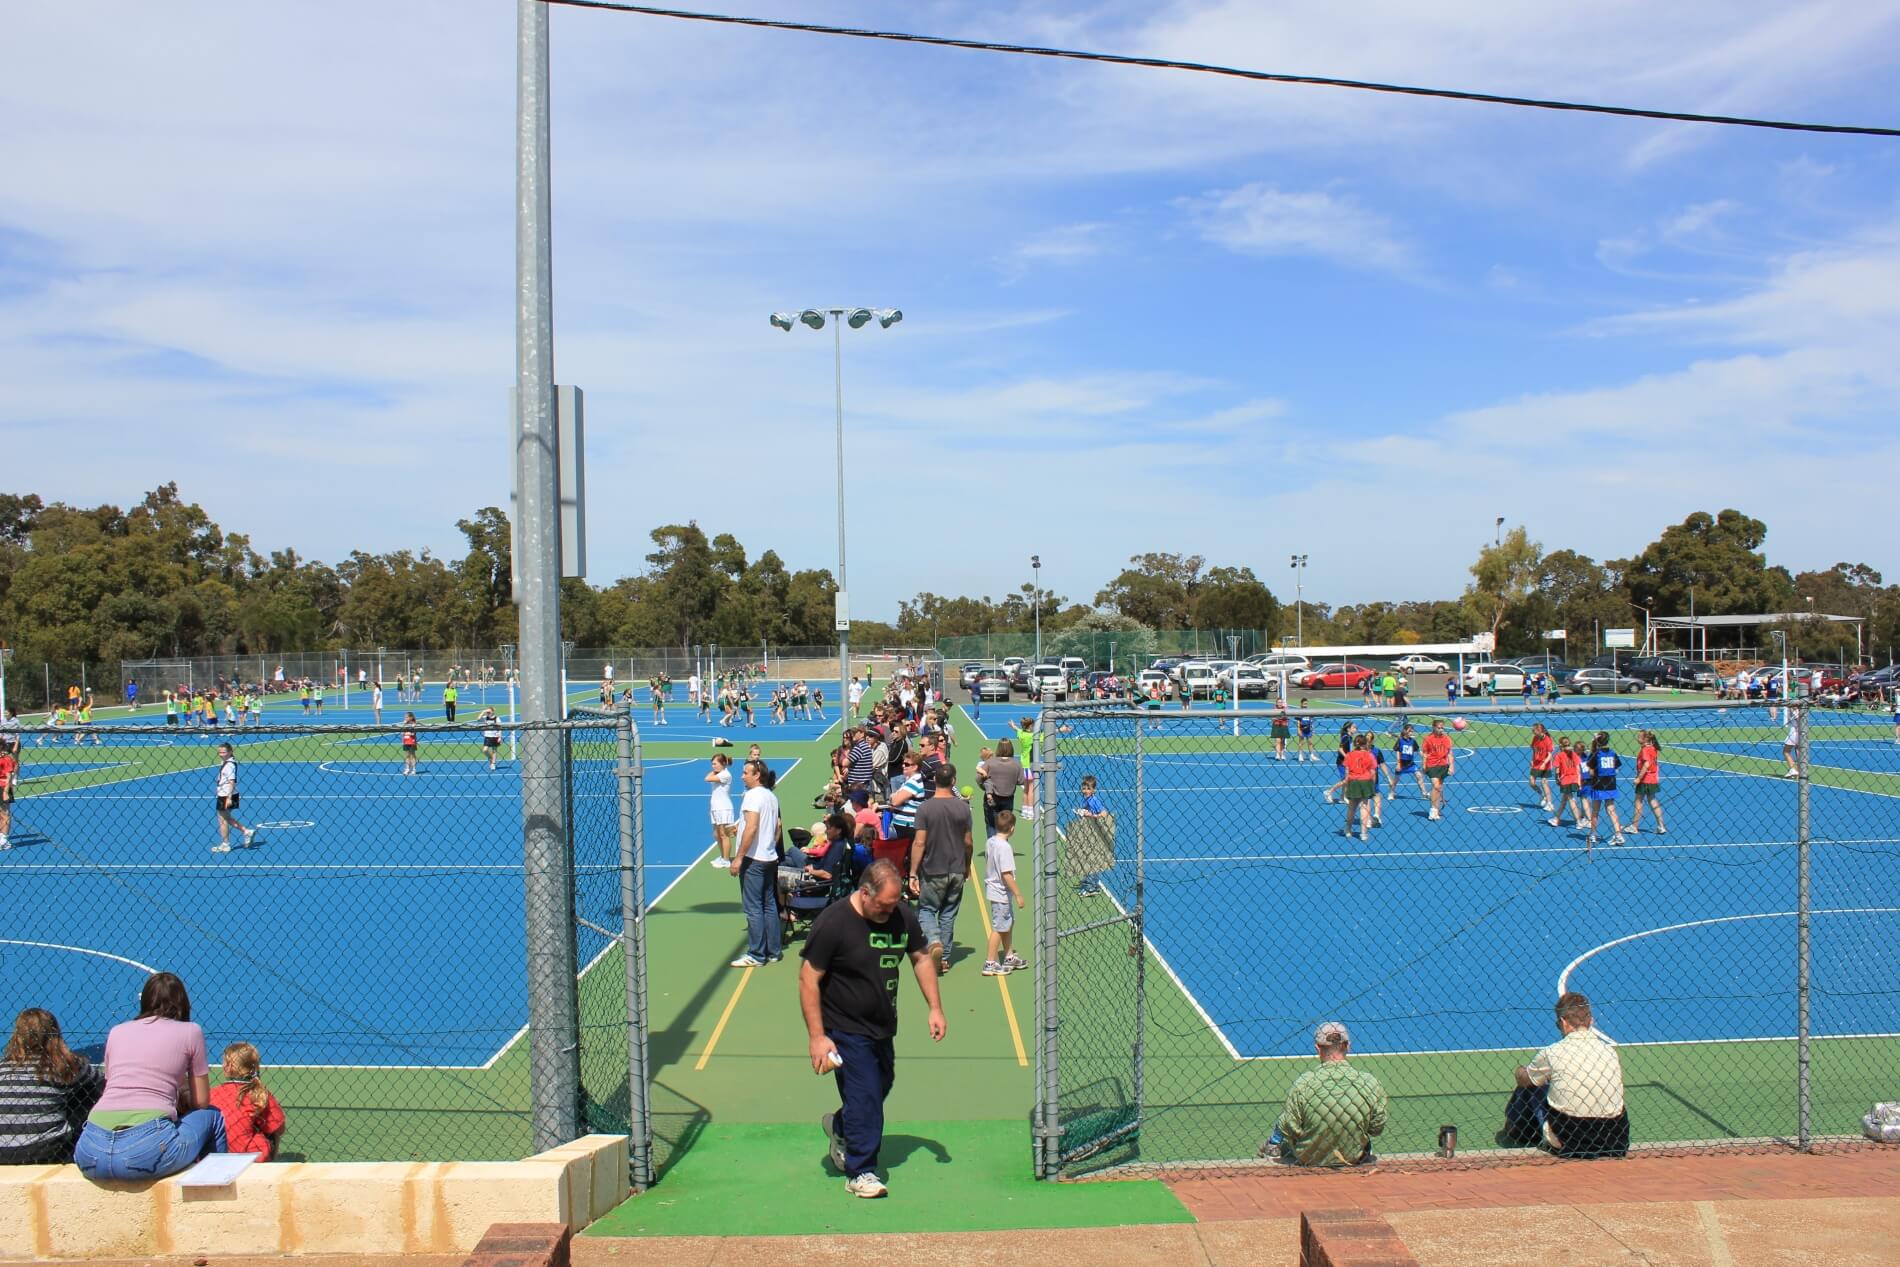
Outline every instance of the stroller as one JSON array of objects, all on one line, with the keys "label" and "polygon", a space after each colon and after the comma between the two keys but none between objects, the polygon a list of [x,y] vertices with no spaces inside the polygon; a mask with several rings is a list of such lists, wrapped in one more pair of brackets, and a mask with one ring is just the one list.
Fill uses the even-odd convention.
[{"label": "stroller", "polygon": [[779,905],[787,941],[806,930],[817,915],[834,902],[848,897],[855,886],[863,865],[857,857],[859,847],[848,839],[827,844],[822,838],[818,841],[819,849],[812,849],[813,838],[809,830],[793,828],[786,833],[792,845],[779,868]]}]

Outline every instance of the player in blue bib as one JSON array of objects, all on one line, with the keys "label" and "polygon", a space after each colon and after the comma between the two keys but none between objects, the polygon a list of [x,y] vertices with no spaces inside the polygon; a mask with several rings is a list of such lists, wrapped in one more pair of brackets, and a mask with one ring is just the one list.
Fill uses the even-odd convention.
[{"label": "player in blue bib", "polygon": [[1587,840],[1591,845],[1597,842],[1599,817],[1606,808],[1613,832],[1609,844],[1620,847],[1624,842],[1623,831],[1617,806],[1617,774],[1621,764],[1620,758],[1611,748],[1607,732],[1600,732],[1595,736],[1585,763],[1585,778],[1588,783],[1585,803],[1589,815]]},{"label": "player in blue bib", "polygon": [[1413,777],[1422,797],[1430,795],[1419,766],[1420,748],[1413,726],[1406,724],[1401,729],[1399,737],[1394,744],[1395,764],[1390,774],[1391,795],[1395,800],[1400,796],[1399,787],[1400,781],[1408,774]]}]

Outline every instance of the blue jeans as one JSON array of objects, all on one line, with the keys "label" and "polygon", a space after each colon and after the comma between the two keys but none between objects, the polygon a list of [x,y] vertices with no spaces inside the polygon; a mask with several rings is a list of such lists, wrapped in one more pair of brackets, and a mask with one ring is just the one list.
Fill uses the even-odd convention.
[{"label": "blue jeans", "polygon": [[160,1178],[184,1171],[208,1153],[227,1150],[223,1115],[218,1109],[204,1109],[185,1114],[177,1122],[165,1117],[116,1131],[88,1122],[83,1128],[75,1147],[74,1162],[83,1174],[91,1180],[143,1180]]},{"label": "blue jeans", "polygon": [[926,946],[942,945],[947,963],[954,941],[954,926],[960,907],[965,881],[963,875],[927,876],[921,878],[917,915],[925,936]]},{"label": "blue jeans", "polygon": [[845,1174],[848,1179],[877,1169],[884,1129],[884,1103],[894,1084],[894,1047],[892,1039],[874,1039],[856,1034],[828,1031],[844,1062],[835,1073],[841,1104],[835,1125],[845,1153]]},{"label": "blue jeans", "polygon": [[748,953],[759,959],[772,959],[782,955],[782,930],[777,895],[777,864],[747,857],[741,861],[740,877],[742,893],[742,905],[746,920]]}]

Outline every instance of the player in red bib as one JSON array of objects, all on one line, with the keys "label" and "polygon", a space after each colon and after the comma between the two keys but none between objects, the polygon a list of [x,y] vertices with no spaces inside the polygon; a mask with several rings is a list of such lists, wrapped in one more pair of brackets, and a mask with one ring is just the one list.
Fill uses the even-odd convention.
[{"label": "player in red bib", "polygon": [[1529,774],[1530,787],[1539,795],[1542,809],[1547,813],[1553,812],[1550,784],[1553,761],[1554,743],[1543,723],[1533,723],[1530,745],[1531,755]]},{"label": "player in red bib", "polygon": [[1428,817],[1431,822],[1440,820],[1444,797],[1444,782],[1455,772],[1455,759],[1451,737],[1445,732],[1443,718],[1435,718],[1422,744],[1424,774],[1429,781],[1431,805]]},{"label": "player in red bib", "polygon": [[1638,834],[1646,806],[1654,814],[1656,835],[1666,834],[1662,803],[1659,794],[1660,766],[1660,743],[1653,732],[1642,731],[1639,740],[1640,745],[1636,760],[1635,795],[1635,808],[1628,834]]},{"label": "player in red bib", "polygon": [[1553,816],[1546,821],[1551,826],[1560,828],[1564,811],[1569,810],[1574,824],[1581,824],[1584,816],[1580,801],[1582,769],[1582,754],[1573,747],[1568,736],[1557,740],[1557,749],[1553,757],[1553,767],[1557,778],[1559,802]]},{"label": "player in red bib", "polygon": [[1372,818],[1372,807],[1378,792],[1377,760],[1369,747],[1369,735],[1359,735],[1354,739],[1352,748],[1344,754],[1343,761],[1347,813],[1344,834],[1349,837],[1353,834],[1353,822],[1356,817],[1359,823],[1359,839],[1368,841]]}]

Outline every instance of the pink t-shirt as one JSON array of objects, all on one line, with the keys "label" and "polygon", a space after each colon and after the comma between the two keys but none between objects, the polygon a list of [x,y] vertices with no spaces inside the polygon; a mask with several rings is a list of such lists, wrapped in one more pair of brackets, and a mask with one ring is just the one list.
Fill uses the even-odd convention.
[{"label": "pink t-shirt", "polygon": [[175,1118],[178,1095],[188,1087],[191,1079],[208,1075],[207,1049],[203,1032],[198,1024],[153,1016],[117,1024],[110,1030],[105,1049],[106,1090],[92,1112],[158,1111]]}]

